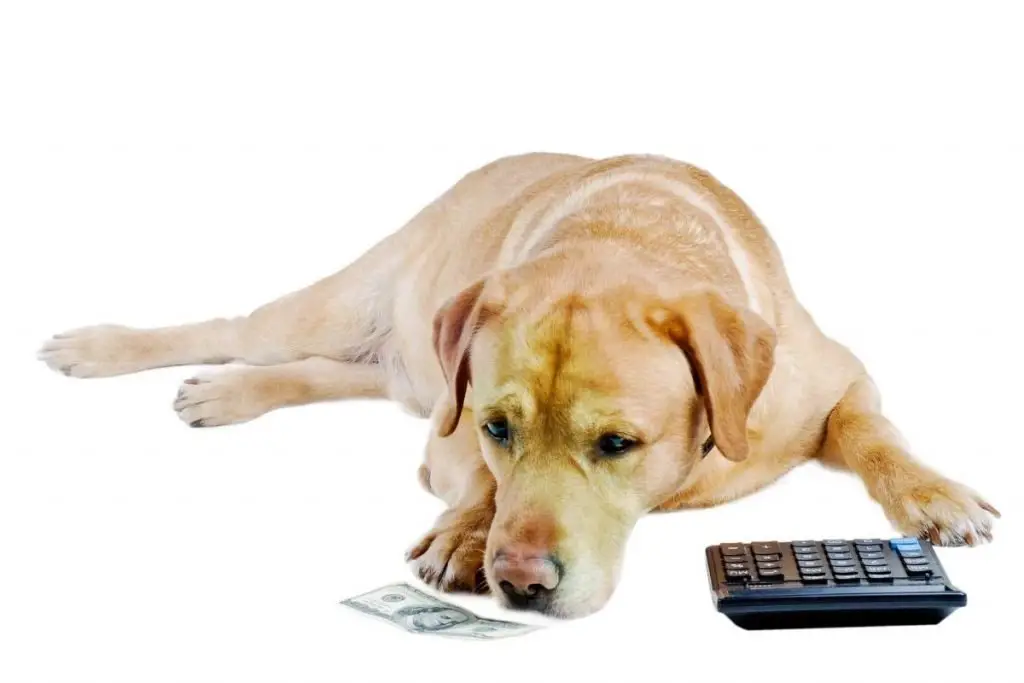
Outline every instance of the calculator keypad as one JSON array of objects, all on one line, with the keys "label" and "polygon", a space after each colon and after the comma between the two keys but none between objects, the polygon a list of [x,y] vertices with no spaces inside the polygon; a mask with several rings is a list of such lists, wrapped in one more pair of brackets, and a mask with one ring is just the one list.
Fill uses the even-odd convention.
[{"label": "calculator keypad", "polygon": [[893,540],[870,539],[830,539],[821,541],[803,540],[788,542],[765,541],[752,543],[726,543],[718,546],[726,582],[742,584],[746,583],[800,585],[820,585],[830,583],[838,585],[860,585],[928,580],[935,576],[935,569],[928,553],[917,538],[902,538]]}]

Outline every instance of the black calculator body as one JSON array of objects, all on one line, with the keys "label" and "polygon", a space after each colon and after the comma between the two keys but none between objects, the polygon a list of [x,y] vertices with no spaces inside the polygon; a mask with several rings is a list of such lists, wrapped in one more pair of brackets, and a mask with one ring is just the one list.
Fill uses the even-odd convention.
[{"label": "black calculator body", "polygon": [[706,548],[707,568],[715,607],[738,626],[748,630],[766,629],[937,624],[966,603],[966,595],[951,584],[929,541],[913,538],[886,539],[871,539],[738,543],[724,543]]}]

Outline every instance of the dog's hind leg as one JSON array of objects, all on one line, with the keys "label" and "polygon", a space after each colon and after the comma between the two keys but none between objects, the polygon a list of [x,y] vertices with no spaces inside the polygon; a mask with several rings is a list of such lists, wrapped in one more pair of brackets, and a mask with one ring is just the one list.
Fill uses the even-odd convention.
[{"label": "dog's hind leg", "polygon": [[396,235],[380,243],[349,267],[306,288],[292,293],[257,309],[248,316],[218,319],[171,327],[140,329],[110,325],[83,328],[56,335],[44,344],[38,356],[52,368],[72,377],[100,377],[127,374],[160,367],[205,364],[219,364],[238,361],[253,365],[273,365],[318,356],[353,362],[371,361],[388,329],[387,316],[391,306],[387,284],[395,267],[401,260]]},{"label": "dog's hind leg", "polygon": [[967,487],[944,477],[925,466],[910,455],[895,427],[880,413],[880,400],[873,382],[866,376],[854,382],[831,412],[827,422],[826,435],[821,457],[825,464],[849,469],[861,477],[871,497],[881,504],[887,516],[902,533],[925,538],[942,545],[979,544],[991,538],[992,515],[998,516],[996,509]]}]

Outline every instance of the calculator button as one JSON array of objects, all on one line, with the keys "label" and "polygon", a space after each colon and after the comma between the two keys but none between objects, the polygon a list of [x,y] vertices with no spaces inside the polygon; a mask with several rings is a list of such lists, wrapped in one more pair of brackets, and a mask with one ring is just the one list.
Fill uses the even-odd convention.
[{"label": "calculator button", "polygon": [[858,568],[854,566],[841,566],[835,567],[835,565],[832,569],[833,574],[837,576],[843,574],[854,574],[858,573]]},{"label": "calculator button", "polygon": [[782,552],[778,542],[761,542],[751,544],[752,551],[756,554],[774,554]]},{"label": "calculator button", "polygon": [[823,566],[823,562],[819,559],[813,560],[804,560],[798,559],[797,563],[800,568],[818,568]]},{"label": "calculator button", "polygon": [[784,576],[782,570],[777,568],[771,569],[759,569],[758,572],[759,576],[763,578],[776,579],[780,579]]},{"label": "calculator button", "polygon": [[858,546],[867,545],[881,544],[883,541],[880,539],[855,539],[854,544]]},{"label": "calculator button", "polygon": [[745,555],[745,549],[743,545],[739,544],[726,544],[720,546],[722,556],[728,556]]},{"label": "calculator button", "polygon": [[829,556],[833,556],[842,554],[845,555],[851,555],[851,549],[847,546],[842,547],[836,546],[830,546],[825,549],[829,555]]},{"label": "calculator button", "polygon": [[726,574],[727,578],[736,581],[740,582],[745,580],[750,577],[750,572],[746,569],[738,570],[732,569],[734,570],[726,570]]},{"label": "calculator button", "polygon": [[867,579],[870,581],[892,581],[892,575],[890,571],[887,570],[883,572],[869,572],[867,575]]},{"label": "calculator button", "polygon": [[826,582],[827,578],[824,574],[816,575],[809,575],[805,574],[801,576],[801,580],[806,583],[817,583]]},{"label": "calculator button", "polygon": [[862,560],[877,559],[882,559],[885,557],[883,552],[862,552],[858,554]]},{"label": "calculator button", "polygon": [[830,563],[833,568],[838,567],[856,567],[856,562],[851,559],[841,559],[839,560],[830,560]]},{"label": "calculator button", "polygon": [[746,563],[738,562],[725,562],[725,569],[746,569],[748,568]]},{"label": "calculator button", "polygon": [[902,548],[913,549],[920,549],[920,544],[917,538],[902,538],[900,539],[894,539],[890,541],[890,545],[894,548],[898,549]]},{"label": "calculator button", "polygon": [[908,566],[917,565],[927,565],[929,561],[927,558],[920,557],[922,558],[904,558],[903,560],[904,564]]},{"label": "calculator button", "polygon": [[847,561],[852,560],[853,557],[851,553],[829,553],[829,557],[830,561]]},{"label": "calculator button", "polygon": [[790,542],[790,545],[794,547],[805,546],[803,547],[810,546],[816,546],[818,542],[811,540],[796,540]]},{"label": "calculator button", "polygon": [[825,569],[821,567],[810,567],[808,568],[801,568],[800,571],[801,575],[805,577],[808,576],[825,576]]},{"label": "calculator button", "polygon": [[900,551],[899,553],[900,557],[905,558],[920,558],[924,557],[923,553],[919,551]]},{"label": "calculator button", "polygon": [[829,539],[823,541],[823,545],[828,546],[839,546],[846,545],[847,541],[840,539]]},{"label": "calculator button", "polygon": [[857,574],[835,574],[834,579],[838,582],[859,582],[861,577]]},{"label": "calculator button", "polygon": [[821,555],[818,551],[814,550],[806,549],[797,549],[794,553],[797,559],[820,559]]},{"label": "calculator button", "polygon": [[882,546],[878,544],[857,544],[857,548],[858,552],[862,553],[873,552],[878,552],[882,551]]},{"label": "calculator button", "polygon": [[862,564],[866,567],[886,567],[888,562],[884,559],[870,559],[862,559]]},{"label": "calculator button", "polygon": [[912,565],[905,568],[908,575],[926,575],[931,574],[932,571],[929,565]]},{"label": "calculator button", "polygon": [[777,562],[758,562],[757,565],[759,571],[770,569],[778,569],[781,567],[781,563]]},{"label": "calculator button", "polygon": [[772,554],[755,554],[755,558],[758,562],[767,561],[777,561],[781,559],[781,555],[777,553]]}]

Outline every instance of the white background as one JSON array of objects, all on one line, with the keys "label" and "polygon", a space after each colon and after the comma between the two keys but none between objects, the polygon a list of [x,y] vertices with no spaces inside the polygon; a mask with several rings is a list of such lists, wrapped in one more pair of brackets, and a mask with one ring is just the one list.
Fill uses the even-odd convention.
[{"label": "white background", "polygon": [[[0,285],[4,382],[0,459],[0,681],[252,681],[791,680],[796,673],[842,681],[1006,679],[1020,618],[1021,339],[1022,129],[1020,16],[1010,3],[645,4],[451,3],[3,3],[0,7]],[[186,367],[106,380],[67,380],[33,360],[38,345],[52,333],[95,322],[160,325],[241,313],[346,265],[471,169],[502,155],[538,150],[601,156],[631,152],[662,153],[705,166],[750,203],[776,237],[798,292],[824,329],[852,347],[873,370],[888,411],[924,461],[976,488],[1003,511],[992,546],[941,551],[940,557],[970,603],[939,627],[752,633],[739,630],[712,609],[702,548],[720,541],[896,535],[857,479],[808,465],[763,492],[725,507],[645,519],[632,537],[620,589],[601,613],[503,642],[464,642],[412,635],[346,610],[337,601],[388,582],[413,579],[401,557],[441,509],[415,482],[427,426],[386,402],[350,402],[283,410],[243,426],[191,431],[169,408]],[[457,599],[483,615],[505,617],[490,599]]]}]

